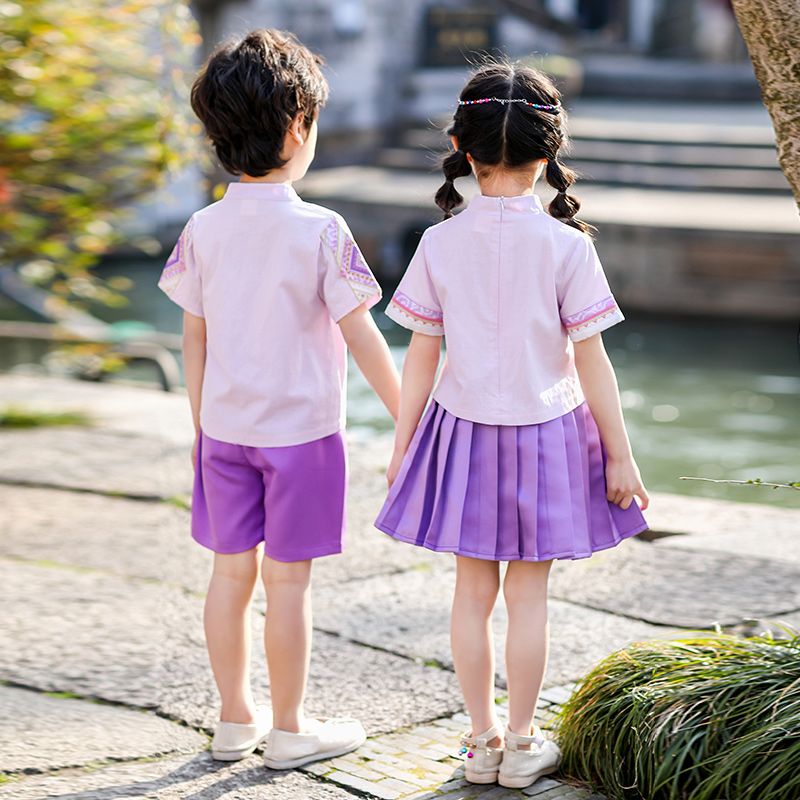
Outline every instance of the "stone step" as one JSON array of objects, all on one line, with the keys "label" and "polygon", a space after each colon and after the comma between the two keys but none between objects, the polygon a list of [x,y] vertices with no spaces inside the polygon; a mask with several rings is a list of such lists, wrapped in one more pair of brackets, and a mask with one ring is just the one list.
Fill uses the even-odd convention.
[{"label": "stone step", "polygon": [[671,189],[690,191],[765,193],[784,195],[790,195],[789,185],[781,171],[755,168],[719,168],[700,166],[686,166],[679,168],[654,164],[595,162],[578,158],[568,162],[584,179],[609,185],[632,187]]},{"label": "stone step", "polygon": [[[762,153],[759,164],[724,164],[720,153],[715,154],[720,164],[692,163],[689,159],[692,154],[690,148],[661,153],[662,159],[673,155],[679,160],[674,163],[650,161],[647,156],[658,157],[648,146],[631,147],[629,160],[610,160],[614,149],[601,147],[586,153],[583,142],[576,144],[574,156],[567,159],[567,163],[586,179],[610,185],[671,189],[789,194],[788,182],[776,164],[768,167]],[[377,160],[379,167],[412,171],[438,171],[441,158],[441,151],[395,147],[382,149]]]}]

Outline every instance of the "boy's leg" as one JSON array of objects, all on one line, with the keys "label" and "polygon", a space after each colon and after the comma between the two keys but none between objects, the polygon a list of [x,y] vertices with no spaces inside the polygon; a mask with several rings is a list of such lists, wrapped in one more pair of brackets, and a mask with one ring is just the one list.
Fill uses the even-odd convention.
[{"label": "boy's leg", "polygon": [[264,639],[269,674],[274,728],[298,734],[303,728],[304,718],[303,705],[309,665],[312,631],[310,581],[312,560],[283,562],[272,559],[265,555],[262,564],[262,573],[267,599]]},{"label": "boy's leg", "polygon": [[215,554],[213,571],[206,599],[204,617],[206,640],[211,665],[222,700],[221,721],[245,724],[253,723],[255,719],[255,706],[251,692],[249,671],[251,644],[250,604],[258,575],[258,549],[252,549],[238,554]]},{"label": "boy's leg", "polygon": [[533,719],[547,663],[549,632],[547,604],[548,577],[552,561],[534,562],[513,561],[509,563],[503,586],[508,613],[508,627],[506,645],[506,664],[510,706],[509,727],[515,733],[525,736],[529,736],[533,725]]},{"label": "boy's leg", "polygon": [[[497,724],[494,700],[495,659],[491,625],[491,616],[499,589],[499,562],[457,556],[457,577],[451,617],[451,645],[455,669],[472,723],[472,734],[477,736]],[[500,743],[492,741],[490,745],[495,746]]]}]

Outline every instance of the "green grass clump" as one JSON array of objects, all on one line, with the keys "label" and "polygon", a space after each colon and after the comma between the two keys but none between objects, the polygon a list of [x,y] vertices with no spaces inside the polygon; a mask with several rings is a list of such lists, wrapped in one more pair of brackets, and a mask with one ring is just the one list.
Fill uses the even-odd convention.
[{"label": "green grass clump", "polygon": [[54,426],[88,426],[92,423],[90,417],[83,412],[78,411],[58,412],[44,412],[15,407],[0,409],[0,428],[12,428],[21,429]]},{"label": "green grass clump", "polygon": [[558,720],[560,745],[564,754],[563,773],[604,793],[611,800],[786,800],[800,797],[800,633],[792,632],[784,640],[763,636],[746,639],[721,634],[675,640],[638,643],[609,656],[587,675],[562,710]]}]

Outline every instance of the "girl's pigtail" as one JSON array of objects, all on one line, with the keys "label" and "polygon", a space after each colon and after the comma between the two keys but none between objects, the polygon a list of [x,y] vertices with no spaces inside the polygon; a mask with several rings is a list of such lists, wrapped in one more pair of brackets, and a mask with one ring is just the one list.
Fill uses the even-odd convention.
[{"label": "girl's pigtail", "polygon": [[546,176],[547,183],[558,191],[548,207],[548,212],[555,218],[590,235],[596,228],[576,218],[578,212],[580,208],[580,200],[575,196],[567,193],[568,188],[575,182],[577,176],[573,171],[559,162],[557,158],[547,159]]},{"label": "girl's pigtail", "polygon": [[436,193],[435,200],[436,204],[443,210],[445,220],[453,216],[452,210],[463,202],[463,197],[455,187],[454,182],[457,178],[471,174],[471,168],[466,153],[461,150],[455,150],[444,159],[442,165],[445,181]]}]

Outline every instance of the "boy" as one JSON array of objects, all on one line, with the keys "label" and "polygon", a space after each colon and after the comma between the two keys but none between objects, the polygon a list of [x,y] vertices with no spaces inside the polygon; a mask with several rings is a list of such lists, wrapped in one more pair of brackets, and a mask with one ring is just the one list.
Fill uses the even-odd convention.
[{"label": "boy", "polygon": [[[204,618],[208,653],[223,705],[212,745],[214,759],[241,760],[265,740],[265,765],[282,770],[354,750],[366,739],[360,722],[345,719],[311,720],[302,713],[311,641],[310,577],[312,558],[341,552],[345,507],[346,457],[343,435],[346,348],[395,419],[399,400],[399,379],[388,349],[367,311],[380,297],[380,289],[342,218],[330,210],[301,201],[291,186],[304,175],[314,157],[318,113],[329,93],[319,59],[287,33],[256,29],[237,42],[222,45],[211,56],[192,87],[192,103],[225,170],[242,178],[229,186],[223,199],[193,214],[164,269],[159,285],[184,311],[184,354],[186,381],[196,431],[191,535],[215,553]],[[272,714],[254,706],[249,679],[249,611],[260,566],[266,593],[265,651],[270,678]]]}]

